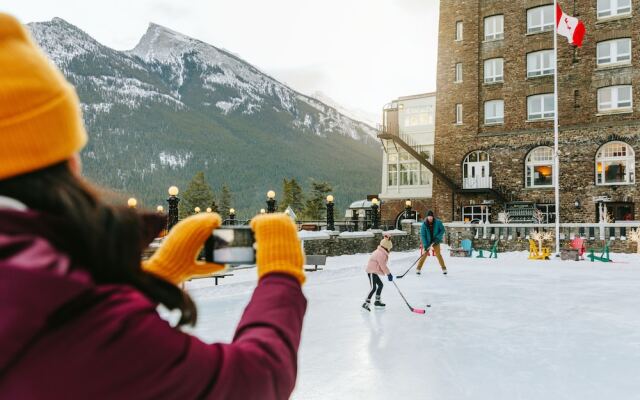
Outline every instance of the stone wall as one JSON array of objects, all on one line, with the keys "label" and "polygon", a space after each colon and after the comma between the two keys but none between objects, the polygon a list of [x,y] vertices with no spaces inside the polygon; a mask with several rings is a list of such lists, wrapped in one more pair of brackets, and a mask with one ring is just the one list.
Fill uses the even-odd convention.
[{"label": "stone wall", "polygon": [[[354,254],[371,253],[377,248],[382,238],[382,233],[376,233],[373,237],[367,238],[345,238],[337,236],[332,236],[331,239],[312,239],[304,240],[303,244],[306,254],[311,255],[319,255],[336,256]],[[398,235],[392,237],[393,247],[393,251],[405,251],[419,248],[419,237],[415,235]]]},{"label": "stone wall", "polygon": [[[550,3],[543,0],[516,2],[504,0],[479,0],[471,1],[451,0],[440,5],[435,150],[435,165],[462,188],[462,166],[465,156],[472,151],[481,150],[488,152],[491,161],[490,170],[494,188],[500,188],[508,201],[553,202],[554,189],[529,189],[525,187],[525,158],[532,149],[540,145],[553,146],[553,121],[527,121],[527,96],[553,92],[553,76],[526,78],[526,57],[529,52],[553,48],[553,33],[530,34],[526,33],[526,9]],[[596,68],[596,45],[598,41],[631,36],[633,49],[640,45],[640,2],[633,2],[632,16],[604,22],[596,20],[596,1],[575,0],[575,13],[591,29],[583,47],[576,50],[560,37],[558,60],[559,93],[561,221],[566,222],[596,222],[596,205],[591,198],[606,195],[616,202],[640,203],[638,177],[640,173],[640,102],[634,101],[634,111],[618,114],[602,114],[597,111],[597,89],[611,85],[633,84],[633,98],[640,99],[640,52],[632,50],[632,65],[608,69]],[[597,186],[595,182],[595,157],[600,146],[610,141],[623,141],[634,148],[636,159],[635,171],[636,185]],[[442,182],[435,178],[433,194],[435,211],[446,221],[461,220],[461,206],[497,199],[494,193],[455,193]],[[483,18],[496,14],[504,14],[504,40],[484,42]],[[497,57],[504,58],[504,83],[484,84],[483,79],[484,60]],[[504,99],[504,124],[484,125],[484,101]],[[463,82],[454,83],[454,67],[456,63],[463,63]],[[455,21],[463,21],[463,41],[454,41]],[[463,124],[455,125],[455,106],[463,103]],[[494,221],[504,205],[497,201],[492,210]],[[636,205],[635,220],[640,219],[640,210]],[[574,205],[576,199],[582,204],[578,209]]]}]

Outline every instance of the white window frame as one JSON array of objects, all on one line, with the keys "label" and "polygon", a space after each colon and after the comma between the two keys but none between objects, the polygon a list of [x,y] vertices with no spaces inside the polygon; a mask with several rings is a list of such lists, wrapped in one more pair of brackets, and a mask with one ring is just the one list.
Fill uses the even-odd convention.
[{"label": "white window frame", "polygon": [[478,205],[473,205],[463,206],[461,211],[462,215],[462,221],[469,222],[478,220],[484,223],[490,223],[491,219],[491,206],[487,205],[480,204]]},{"label": "white window frame", "polygon": [[[553,156],[553,148],[546,146],[540,146],[531,150],[527,155],[525,161],[525,188],[545,188],[554,187],[555,179]],[[535,167],[547,167],[551,168],[552,183],[549,185],[535,185]]]},{"label": "white window frame", "polygon": [[454,115],[456,116],[455,123],[457,125],[462,125],[463,123],[463,106],[461,103],[457,103],[455,107],[456,114]]},{"label": "white window frame", "polygon": [[429,186],[431,182],[429,171],[423,166],[407,152],[403,150],[397,151],[389,147],[387,154],[387,187],[396,189],[410,187]]},{"label": "white window frame", "polygon": [[461,83],[463,80],[463,70],[462,63],[456,63],[455,66],[455,78],[454,82],[457,83]]},{"label": "white window frame", "polygon": [[[492,58],[484,61],[484,83],[495,83],[504,81],[504,58]],[[500,72],[498,75],[497,70],[499,65]]]},{"label": "white window frame", "polygon": [[396,151],[389,146],[387,154],[387,187],[398,187],[399,181],[398,160],[399,156],[397,151]]},{"label": "white window frame", "polygon": [[463,21],[456,21],[455,41],[459,41],[458,42],[463,40]]},{"label": "white window frame", "polygon": [[600,20],[628,15],[632,14],[633,0],[628,0],[629,6],[619,6],[619,2],[620,3],[627,0],[609,0],[610,7],[605,9],[604,6],[604,0],[597,0],[596,10],[597,12],[597,19]]},{"label": "white window frame", "polygon": [[485,102],[484,107],[484,121],[485,125],[495,125],[504,123],[504,100],[500,99],[493,99]]},{"label": "white window frame", "polygon": [[[618,141],[612,141],[601,146],[596,155],[595,164],[596,185],[600,186],[623,185],[631,185],[635,184],[635,153],[632,146],[624,142]],[[625,177],[623,182],[606,182],[606,176],[607,168],[615,164],[619,165],[624,163],[625,173]]]},{"label": "white window frame", "polygon": [[[542,94],[533,95],[527,97],[527,117],[528,121],[533,121],[546,120],[553,119],[555,114],[555,104],[551,110],[545,109],[546,101],[550,98],[554,101],[554,97],[553,93],[544,93]],[[540,102],[540,112],[533,114],[531,110],[533,102]]]},{"label": "white window frame", "polygon": [[[603,67],[615,65],[631,65],[631,59],[632,45],[631,38],[619,38],[610,40],[602,41],[597,43],[597,56],[596,58],[598,67]],[[629,50],[628,53],[624,53],[620,54],[618,50],[622,42],[627,42]],[[602,53],[606,47],[609,51],[609,56],[604,56]]]},{"label": "white window frame", "polygon": [[504,39],[504,14],[498,14],[490,16],[484,18],[484,41],[491,41],[500,40]]},{"label": "white window frame", "polygon": [[[553,11],[553,5],[545,5],[542,6],[531,8],[527,10],[527,34],[532,34],[545,32],[554,30],[554,25],[555,15]],[[540,20],[540,24],[533,24],[532,19],[538,16]],[[550,19],[545,21],[545,14]],[[549,14],[549,9],[550,11],[550,17]]]},{"label": "white window frame", "polygon": [[[598,112],[602,113],[617,112],[629,112],[633,111],[633,89],[631,85],[618,85],[616,86],[610,86],[599,88],[597,94]],[[620,92],[623,88],[629,90],[629,100],[620,101]],[[610,91],[610,101],[603,101],[603,96]]]},{"label": "white window frame", "polygon": [[[527,78],[531,78],[543,76],[553,75],[555,71],[554,54],[553,49],[547,49],[533,52],[527,54]],[[534,68],[534,61],[540,67],[535,69]]]}]

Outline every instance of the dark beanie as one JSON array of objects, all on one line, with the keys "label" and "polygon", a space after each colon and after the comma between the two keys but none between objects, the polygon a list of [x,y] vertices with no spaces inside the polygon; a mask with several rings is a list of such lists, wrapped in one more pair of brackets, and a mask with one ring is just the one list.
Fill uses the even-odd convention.
[{"label": "dark beanie", "polygon": [[429,210],[427,214],[427,218],[428,216],[432,216],[433,218],[434,214],[432,210]]}]

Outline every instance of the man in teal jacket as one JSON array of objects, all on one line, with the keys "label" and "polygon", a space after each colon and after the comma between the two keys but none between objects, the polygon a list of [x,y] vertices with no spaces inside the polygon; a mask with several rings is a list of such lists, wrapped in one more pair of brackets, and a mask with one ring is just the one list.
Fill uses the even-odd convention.
[{"label": "man in teal jacket", "polygon": [[432,247],[444,274],[447,275],[447,269],[446,267],[440,251],[440,243],[442,243],[445,230],[443,223],[438,219],[434,217],[433,211],[429,211],[426,218],[421,227],[421,234],[420,234],[424,252],[419,260],[417,268],[417,274],[421,275],[421,270],[429,254],[429,248]]}]

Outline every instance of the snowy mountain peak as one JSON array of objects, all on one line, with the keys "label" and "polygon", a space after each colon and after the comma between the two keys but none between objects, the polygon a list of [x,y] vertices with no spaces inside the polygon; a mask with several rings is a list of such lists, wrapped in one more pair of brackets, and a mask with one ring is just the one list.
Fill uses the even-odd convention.
[{"label": "snowy mountain peak", "polygon": [[159,61],[168,61],[181,55],[183,51],[189,48],[195,40],[187,36],[160,25],[151,22],[146,32],[142,37],[136,47],[129,52],[137,56],[146,61],[158,60]]},{"label": "snowy mountain peak", "polygon": [[85,32],[61,18],[55,17],[50,21],[29,23],[27,25],[34,38],[53,60],[60,63],[62,68],[74,58],[86,54],[91,54],[99,52],[104,46],[99,43]]}]

